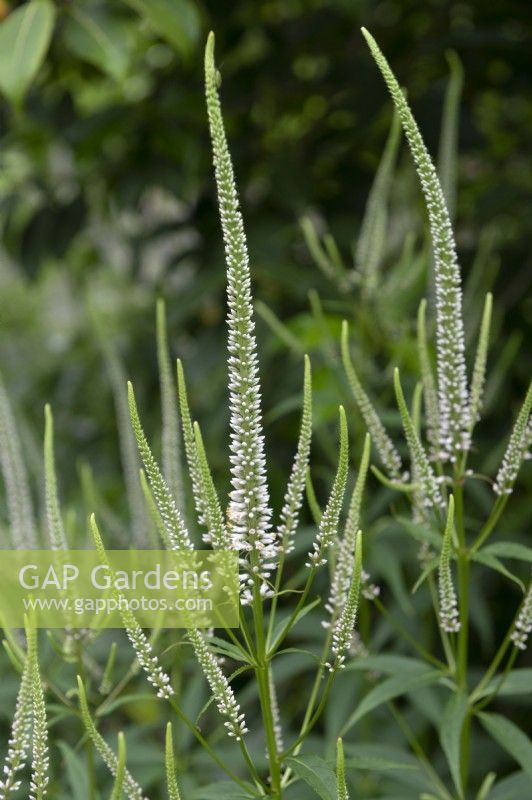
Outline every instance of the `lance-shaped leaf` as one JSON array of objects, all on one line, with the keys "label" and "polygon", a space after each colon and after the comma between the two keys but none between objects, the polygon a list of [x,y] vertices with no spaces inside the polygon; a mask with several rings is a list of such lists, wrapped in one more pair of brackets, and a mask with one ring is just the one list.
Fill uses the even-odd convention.
[{"label": "lance-shaped leaf", "polygon": [[476,423],[480,418],[485,380],[487,356],[488,351],[492,309],[492,293],[487,293],[485,301],[479,336],[477,349],[471,381],[470,400],[470,431],[472,431]]},{"label": "lance-shaped leaf", "polygon": [[141,424],[132,385],[128,381],[128,399],[131,421],[141,459],[166,531],[168,539],[171,543],[173,549],[193,549],[187,529],[170,490],[151,451]]},{"label": "lance-shaped leaf", "polygon": [[345,773],[345,763],[343,747],[343,742],[341,738],[337,738],[336,757],[336,771],[337,793],[337,800],[349,800],[349,795],[346,782]]},{"label": "lance-shaped leaf", "polygon": [[180,794],[176,779],[175,768],[175,762],[173,744],[172,725],[169,721],[166,728],[165,747],[165,766],[167,790],[169,800],[180,800]]},{"label": "lance-shaped leaf", "polygon": [[464,76],[462,64],[457,54],[453,51],[449,51],[446,55],[450,70],[449,78],[445,95],[438,155],[438,170],[443,192],[451,218],[453,215],[456,202],[458,163],[458,145],[459,111]]},{"label": "lance-shaped leaf", "polygon": [[532,382],[531,382],[515,423],[493,488],[498,495],[508,495],[512,493],[514,484],[523,461],[527,457],[530,444],[530,418],[532,407]]},{"label": "lance-shaped leaf", "polygon": [[166,319],[166,310],[164,300],[160,299],[157,302],[156,319],[157,341],[157,351],[161,398],[162,424],[162,461],[163,473],[169,487],[179,506],[184,508],[184,499],[181,469],[181,449],[179,431],[179,422],[177,414],[177,396],[169,350]]},{"label": "lance-shaped leaf", "polygon": [[388,63],[373,37],[366,30],[362,30],[371,51],[388,87],[405,132],[420,180],[428,213],[434,254],[436,294],[436,328],[440,437],[441,450],[454,460],[458,452],[469,448],[469,398],[466,373],[464,329],[462,306],[461,278],[449,213],[436,171],[411,111],[400,87]]},{"label": "lance-shaped leaf", "polygon": [[294,548],[294,537],[297,527],[305,488],[306,478],[309,462],[312,431],[312,388],[310,359],[305,355],[303,401],[303,408],[297,449],[282,508],[280,522],[276,533],[284,553],[289,554]]},{"label": "lance-shaped leaf", "polygon": [[400,138],[400,121],[396,111],[393,116],[390,130],[382,156],[373,182],[367,202],[355,254],[356,267],[362,277],[362,287],[367,295],[372,295],[377,287],[378,279],[378,273],[383,257],[386,241],[386,231],[389,197]]},{"label": "lance-shaped leaf", "polygon": [[438,583],[440,603],[440,624],[442,629],[447,632],[457,632],[460,628],[460,624],[457,599],[452,577],[451,568],[452,538],[454,527],[454,498],[451,494],[449,498],[446,526],[443,537],[439,563]]},{"label": "lance-shaped leaf", "polygon": [[319,567],[325,564],[327,560],[327,549],[337,540],[339,522],[346,486],[348,470],[348,449],[349,445],[347,423],[344,409],[341,405],[339,410],[340,426],[340,444],[337,470],[327,505],[321,517],[318,529],[318,533],[312,549],[308,555],[309,560],[307,566]]},{"label": "lance-shaped leaf", "polygon": [[260,587],[261,592],[269,594],[267,581],[275,562],[277,554],[276,538],[270,527],[271,513],[267,486],[257,349],[254,328],[249,259],[242,217],[240,210],[233,168],[225,133],[218,90],[219,78],[214,59],[214,34],[210,32],[205,52],[205,77],[206,99],[227,268],[228,332],[232,487],[230,507],[234,535],[239,536],[242,549],[247,551],[250,564],[249,576],[254,588]]},{"label": "lance-shaped leaf", "polygon": [[427,340],[426,329],[426,300],[422,299],[419,308],[417,322],[417,334],[418,354],[423,387],[423,393],[426,417],[427,438],[431,446],[431,453],[433,457],[437,457],[439,449],[439,419],[437,390],[432,369]]},{"label": "lance-shaped leaf", "polygon": [[334,622],[343,607],[346,601],[352,576],[355,555],[357,534],[360,526],[360,514],[362,499],[368,471],[371,443],[369,433],[365,438],[365,442],[355,486],[351,498],[348,516],[345,527],[343,536],[340,542],[328,602],[325,607],[332,617]]},{"label": "lance-shaped leaf", "polygon": [[16,549],[29,549],[36,546],[36,535],[31,495],[21,445],[10,402],[0,372],[0,461],[5,487],[11,542]]},{"label": "lance-shaped leaf", "polygon": [[[83,723],[87,733],[95,748],[115,779],[117,775],[119,766],[119,761],[116,755],[97,730],[90,713],[89,709],[84,685],[80,676],[77,676],[79,703]],[[142,790],[138,783],[135,781],[127,769],[124,769],[124,773],[123,788],[129,800],[146,800]]]},{"label": "lance-shaped leaf", "polygon": [[420,485],[422,502],[425,506],[437,509],[441,508],[443,504],[443,499],[431,465],[411,419],[405,400],[400,381],[399,371],[396,367],[394,371],[394,385],[397,402],[410,454],[412,466],[412,471],[415,483]]},{"label": "lance-shaped leaf", "polygon": [[403,472],[401,458],[387,433],[374,407],[361,384],[351,359],[349,348],[349,332],[348,323],[344,320],[342,326],[341,345],[342,359],[345,372],[356,403],[370,433],[382,461],[392,478],[401,480]]}]

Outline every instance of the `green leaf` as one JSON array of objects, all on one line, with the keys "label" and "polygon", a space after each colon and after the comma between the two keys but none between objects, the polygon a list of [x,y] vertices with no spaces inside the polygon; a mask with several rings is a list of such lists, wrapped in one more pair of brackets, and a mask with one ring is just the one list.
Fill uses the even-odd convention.
[{"label": "green leaf", "polygon": [[90,795],[88,777],[84,758],[72,750],[69,745],[61,741],[57,743],[64,760],[64,765],[68,782],[70,786],[72,797],[76,797],[80,800],[89,800]]},{"label": "green leaf", "polygon": [[481,550],[472,554],[472,559],[496,571],[516,583],[524,593],[525,591],[525,587],[522,581],[505,567],[500,561],[500,560],[490,553],[485,550]]},{"label": "green leaf", "polygon": [[191,0],[125,0],[131,7],[137,11],[154,31],[172,45],[181,56],[189,57],[193,51],[198,40],[201,29],[201,20],[197,5]]},{"label": "green leaf", "polygon": [[421,674],[397,675],[387,679],[372,689],[363,699],[357,708],[349,718],[341,732],[342,736],[357,722],[368,713],[380,705],[421,686],[436,682],[441,676],[440,672],[432,670]]},{"label": "green leaf", "polygon": [[[506,676],[500,688],[497,692],[497,696],[511,696],[532,693],[532,668],[523,668],[510,671]],[[489,695],[494,691],[498,685],[500,677],[496,675],[493,679],[477,697],[481,698]]]},{"label": "green leaf", "polygon": [[486,730],[492,737],[522,768],[527,775],[532,779],[532,743],[529,737],[519,728],[512,722],[501,715],[489,713],[479,713],[478,717]]},{"label": "green leaf", "polygon": [[530,787],[530,778],[522,772],[519,771],[499,781],[488,796],[488,800],[522,800],[526,795]]},{"label": "green leaf", "polygon": [[246,793],[230,781],[220,781],[197,789],[191,796],[193,800],[249,800],[253,795]]},{"label": "green leaf", "polygon": [[63,32],[66,44],[70,51],[83,60],[89,62],[116,80],[123,80],[128,72],[130,60],[130,45],[131,41],[130,30],[126,22],[119,17],[102,8],[94,8],[79,2],[68,7],[68,15]]},{"label": "green leaf", "polygon": [[309,785],[322,800],[336,800],[336,777],[334,772],[330,765],[323,759],[315,755],[307,755],[288,758],[285,763],[292,769],[295,774]]},{"label": "green leaf", "polygon": [[407,673],[419,675],[427,672],[428,665],[422,660],[404,656],[388,655],[376,655],[358,659],[346,665],[346,671],[364,671],[369,670],[392,675],[403,674]]},{"label": "green leaf", "polygon": [[384,771],[400,769],[416,769],[415,765],[400,762],[369,755],[355,755],[346,759],[346,766],[348,769],[359,770]]},{"label": "green leaf", "polygon": [[532,548],[522,544],[509,542],[495,542],[483,548],[480,552],[503,558],[507,558],[525,561],[531,563],[532,563]]},{"label": "green leaf", "polygon": [[55,17],[55,9],[50,0],[33,0],[11,12],[0,26],[0,87],[9,100],[16,104],[20,104],[26,92],[44,60],[51,38]]},{"label": "green leaf", "polygon": [[439,732],[441,744],[446,756],[454,783],[460,797],[463,797],[463,791],[460,766],[460,747],[462,730],[465,719],[468,712],[468,704],[467,697],[461,692],[452,695],[444,709]]}]

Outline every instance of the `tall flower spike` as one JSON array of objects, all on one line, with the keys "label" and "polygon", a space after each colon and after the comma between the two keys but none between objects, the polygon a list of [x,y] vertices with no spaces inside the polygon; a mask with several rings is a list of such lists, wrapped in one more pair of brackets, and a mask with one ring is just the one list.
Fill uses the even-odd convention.
[{"label": "tall flower spike", "polygon": [[202,498],[200,466],[198,460],[198,455],[195,442],[194,430],[189,407],[187,391],[184,372],[181,360],[177,359],[177,375],[178,391],[183,438],[189,474],[192,486],[192,492],[198,521],[201,525],[205,525],[203,502]]},{"label": "tall flower spike", "polygon": [[487,356],[488,352],[492,309],[492,293],[487,293],[486,295],[478,342],[471,383],[470,412],[470,431],[472,431],[476,423],[480,417],[480,412],[482,405],[485,380]]},{"label": "tall flower spike", "polygon": [[519,612],[510,638],[515,647],[521,650],[525,650],[526,648],[529,635],[532,631],[532,581],[531,581]]},{"label": "tall flower spike", "polygon": [[240,211],[233,169],[226,138],[218,93],[219,77],[214,60],[214,34],[210,32],[205,53],[206,99],[227,267],[228,328],[231,446],[232,491],[230,497],[230,510],[234,534],[238,537],[241,548],[248,552],[250,580],[254,586],[258,574],[262,582],[261,593],[269,594],[267,580],[275,564],[278,549],[274,533],[270,529],[271,514],[266,477],[257,351],[254,329],[249,261],[242,217]]},{"label": "tall flower spike", "polygon": [[532,381],[515,423],[493,488],[498,495],[507,495],[511,494],[522,462],[527,458],[530,445],[530,433],[532,402]]},{"label": "tall flower spike", "polygon": [[342,325],[341,346],[343,366],[355,400],[376,447],[382,462],[393,479],[400,481],[404,478],[401,459],[393,443],[387,433],[372,403],[362,387],[352,362],[349,350],[349,332],[348,323],[344,320]]},{"label": "tall flower spike", "polygon": [[110,800],[121,800],[123,795],[124,787],[127,754],[126,743],[123,732],[119,732],[118,737],[118,759],[116,775]]},{"label": "tall flower spike", "polygon": [[32,671],[30,655],[32,645],[28,639],[28,654],[26,658],[16,702],[9,740],[7,746],[7,755],[4,763],[2,777],[0,781],[0,800],[7,800],[20,786],[19,774],[26,764],[30,744],[32,712]]},{"label": "tall flower spike", "polygon": [[[154,655],[152,646],[126,603],[121,602],[122,598],[118,590],[113,589],[113,594],[118,602],[119,611],[128,637],[136,654],[139,665],[145,673],[149,682],[157,689],[157,696],[166,700],[174,694],[169,677],[160,666],[157,656]],[[91,531],[101,562],[108,567],[111,577],[112,585],[114,585],[114,574],[108,559],[95,518],[94,513],[90,520]]]},{"label": "tall flower spike", "polygon": [[318,533],[312,549],[309,553],[306,566],[316,568],[324,565],[327,560],[326,552],[329,546],[335,543],[338,533],[339,520],[345,492],[348,470],[348,432],[345,411],[341,405],[339,410],[340,424],[340,444],[337,470],[327,505],[321,517],[318,529]]},{"label": "tall flower spike", "polygon": [[32,690],[33,706],[33,746],[32,773],[30,783],[30,800],[42,800],[46,796],[49,779],[48,771],[49,767],[47,720],[45,703],[39,668],[38,661],[36,637],[28,657],[31,661]]},{"label": "tall flower spike", "polygon": [[240,741],[248,729],[245,723],[245,715],[241,712],[233,691],[226,677],[222,671],[215,656],[210,650],[203,634],[197,629],[190,629],[187,635],[193,646],[197,657],[208,683],[220,714],[227,719],[224,723],[228,735]]},{"label": "tall flower spike", "polygon": [[397,402],[411,457],[413,477],[415,482],[421,484],[421,494],[424,505],[438,509],[442,507],[444,502],[432,468],[416,431],[408,410],[400,382],[399,371],[396,367],[394,371],[394,384]]},{"label": "tall flower spike", "polygon": [[423,387],[423,393],[426,417],[427,438],[431,446],[431,455],[434,460],[438,459],[439,449],[439,419],[437,391],[432,368],[427,341],[426,328],[426,299],[422,299],[419,308],[417,322],[417,334],[418,354]]},{"label": "tall flower spike", "polygon": [[294,550],[294,538],[299,519],[299,514],[304,496],[306,477],[309,461],[312,431],[312,392],[310,359],[305,355],[303,402],[303,409],[298,444],[282,508],[280,523],[277,529],[277,537],[283,552],[287,554]]},{"label": "tall flower spike", "polygon": [[33,548],[36,544],[36,535],[31,496],[20,441],[11,406],[0,373],[0,461],[5,485],[7,506],[12,546],[18,549]]},{"label": "tall flower spike", "polygon": [[211,544],[214,549],[233,549],[226,523],[224,519],[216,490],[209,466],[201,432],[198,423],[194,423],[195,442],[201,485],[202,506],[204,510],[204,522],[207,527],[207,532],[203,537],[205,542]]},{"label": "tall flower spike", "polygon": [[370,296],[376,291],[378,280],[378,272],[380,268],[386,242],[387,208],[390,191],[393,180],[394,169],[400,138],[400,122],[396,111],[393,116],[389,134],[384,149],[368,198],[356,249],[356,267],[362,277],[362,286],[365,293]]},{"label": "tall flower spike", "polygon": [[358,611],[360,593],[362,578],[362,532],[358,531],[356,539],[354,565],[347,599],[339,617],[334,625],[331,650],[334,657],[333,662],[327,665],[331,672],[344,668],[345,659],[350,649]]},{"label": "tall flower spike", "polygon": [[439,565],[439,587],[440,609],[440,624],[442,629],[448,633],[457,632],[460,628],[459,614],[457,604],[457,598],[452,579],[451,568],[452,535],[454,527],[454,498],[451,494],[449,498],[447,520],[442,542]]},{"label": "tall flower spike", "polygon": [[167,723],[165,742],[165,766],[168,800],[181,800],[175,773],[175,762],[173,744],[173,738],[171,721]]},{"label": "tall flower spike", "polygon": [[[360,524],[360,514],[362,499],[368,471],[371,444],[370,435],[366,434],[364,447],[355,486],[352,494],[348,516],[345,527],[344,534],[340,542],[329,598],[325,608],[331,615],[333,623],[343,608],[347,599],[353,571],[353,565],[355,557],[356,539]],[[328,627],[330,623],[326,622],[323,626]]]},{"label": "tall flower spike", "polygon": [[164,300],[158,299],[156,309],[157,353],[160,381],[162,420],[162,458],[163,474],[174,497],[179,507],[184,507],[184,501],[183,484],[181,470],[181,449],[179,431],[179,423],[176,406],[176,389],[169,351],[166,320],[166,310]]},{"label": "tall flower spike", "polygon": [[468,449],[470,443],[469,428],[469,398],[467,385],[461,279],[450,218],[441,186],[434,166],[422,138],[416,122],[400,87],[388,63],[373,37],[363,27],[362,32],[386,83],[402,123],[416,167],[424,195],[428,213],[434,253],[436,300],[438,388],[441,450],[452,460],[456,459],[457,452]]},{"label": "tall flower spike", "polygon": [[63,524],[58,495],[55,465],[54,446],[54,428],[51,407],[47,404],[45,408],[45,430],[44,449],[45,483],[46,512],[49,538],[52,549],[57,550],[63,550],[67,548],[66,538]]},{"label": "tall flower spike", "polygon": [[336,761],[336,777],[337,791],[336,796],[337,800],[349,800],[349,795],[346,782],[345,773],[345,764],[343,746],[343,742],[341,738],[337,738]]},{"label": "tall flower spike", "polygon": [[140,455],[158,508],[169,539],[174,549],[193,549],[188,532],[171,492],[151,451],[140,421],[132,385],[128,381],[128,401],[132,425]]},{"label": "tall flower spike", "polygon": [[[77,678],[79,701],[83,724],[92,743],[115,779],[118,771],[118,758],[97,730],[91,717],[88,705],[84,685],[79,675]],[[126,768],[124,771],[124,781],[123,788],[129,800],[148,800],[146,799],[140,786],[133,778]]]}]

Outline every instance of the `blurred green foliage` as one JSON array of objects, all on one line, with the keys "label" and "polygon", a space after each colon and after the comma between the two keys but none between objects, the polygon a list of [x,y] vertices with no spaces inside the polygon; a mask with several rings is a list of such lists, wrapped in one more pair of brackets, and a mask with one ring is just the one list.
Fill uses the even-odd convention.
[{"label": "blurred green foliage", "polygon": [[[247,224],[258,309],[269,455],[277,500],[291,452],[302,374],[302,351],[310,352],[315,366],[317,445],[313,455],[315,476],[330,479],[335,450],[332,432],[339,398],[349,402],[337,360],[340,320],[349,316],[360,371],[381,409],[393,409],[390,372],[399,363],[412,391],[417,362],[414,339],[417,304],[430,289],[424,214],[410,159],[401,142],[390,197],[381,281],[373,300],[364,298],[358,286],[340,287],[318,269],[308,249],[299,221],[310,217],[319,236],[331,233],[346,268],[352,269],[365,206],[392,121],[391,105],[358,30],[362,24],[374,33],[405,86],[431,153],[438,152],[444,96],[449,74],[446,52],[455,51],[464,67],[464,85],[460,113],[456,230],[466,289],[466,323],[474,341],[485,291],[494,290],[495,307],[486,412],[478,430],[480,471],[493,472],[502,453],[491,448],[509,430],[530,373],[532,265],[528,240],[532,178],[529,132],[532,125],[530,5],[514,0],[499,4],[437,0],[240,0],[236,3],[187,0],[33,0],[42,19],[23,75],[14,77],[8,55],[25,4],[0,2],[0,298],[0,366],[19,421],[35,487],[41,484],[40,447],[45,401],[55,408],[58,470],[67,507],[75,509],[71,529],[83,529],[91,466],[97,494],[120,532],[127,514],[115,410],[117,376],[109,362],[134,380],[150,437],[160,429],[160,413],[155,340],[155,298],[166,297],[171,350],[185,361],[192,406],[206,433],[213,469],[223,473],[226,465],[224,282],[223,254],[212,180],[201,66],[206,31],[215,29],[220,53],[225,116]],[[406,623],[425,609],[421,595],[410,598],[405,577],[415,575],[415,547],[401,540],[385,512],[391,495],[373,482],[365,522],[379,521],[368,559]],[[480,664],[514,608],[493,579],[490,609],[472,606]],[[128,736],[128,756],[146,785],[157,781],[160,743],[144,740],[140,730]],[[364,680],[348,674],[331,702],[322,736],[330,754],[338,721]],[[529,469],[505,519],[513,534],[525,534],[531,522]],[[426,718],[441,713],[437,690],[421,689],[408,710],[409,721],[423,737]],[[159,707],[145,694],[120,708],[120,712],[149,731],[159,730]],[[190,674],[186,697],[193,716],[204,703],[202,682]],[[62,744],[68,780],[76,787],[80,756]],[[352,405],[348,405],[356,459],[361,451],[363,426]],[[380,646],[390,640],[391,632],[381,622],[372,635]],[[369,798],[375,786],[364,772],[358,788]],[[2,709],[15,690],[9,680],[2,684]],[[314,619],[310,616],[300,635],[312,642]],[[490,749],[486,758],[506,769],[500,753]],[[389,411],[385,421],[399,429],[398,415]],[[109,348],[102,349],[95,311]],[[376,727],[368,721],[363,731],[369,741]],[[294,697],[281,697],[290,713]],[[362,634],[373,622],[363,615]],[[395,744],[387,732],[382,746]]]}]

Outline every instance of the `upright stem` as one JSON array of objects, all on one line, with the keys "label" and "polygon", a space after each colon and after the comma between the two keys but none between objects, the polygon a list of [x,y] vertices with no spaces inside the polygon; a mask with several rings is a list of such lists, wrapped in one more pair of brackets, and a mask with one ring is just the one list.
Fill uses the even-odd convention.
[{"label": "upright stem", "polygon": [[[89,781],[89,796],[90,800],[96,800],[97,796],[94,757],[94,750],[92,741],[90,737],[86,737],[85,748]],[[76,655],[78,666],[78,671],[84,685],[86,685],[86,677],[85,666],[83,660],[83,654],[81,642],[78,640],[76,643]]]}]

